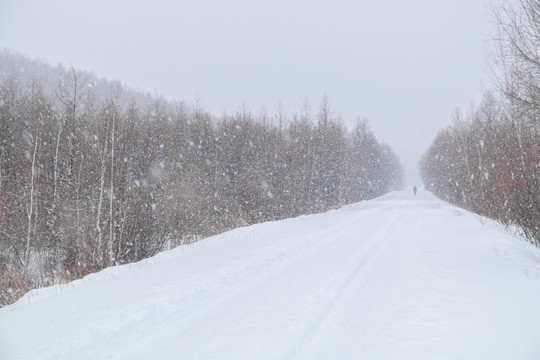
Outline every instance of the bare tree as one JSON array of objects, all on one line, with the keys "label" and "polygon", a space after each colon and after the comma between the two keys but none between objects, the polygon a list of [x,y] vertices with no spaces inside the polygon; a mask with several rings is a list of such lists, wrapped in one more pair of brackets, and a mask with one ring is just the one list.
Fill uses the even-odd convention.
[{"label": "bare tree", "polygon": [[65,114],[66,127],[68,132],[68,162],[67,175],[71,181],[74,174],[74,159],[76,150],[76,139],[77,123],[80,113],[83,100],[89,96],[90,90],[88,76],[81,72],[77,71],[71,66],[60,81],[57,87],[56,96],[61,105]]}]

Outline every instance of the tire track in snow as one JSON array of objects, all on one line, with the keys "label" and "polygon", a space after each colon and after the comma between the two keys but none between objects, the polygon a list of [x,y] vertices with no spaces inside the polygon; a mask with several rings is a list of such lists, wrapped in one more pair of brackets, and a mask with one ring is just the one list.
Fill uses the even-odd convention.
[{"label": "tire track in snow", "polygon": [[[343,276],[337,284],[332,284],[325,289],[326,295],[323,308],[319,310],[318,314],[311,322],[304,335],[292,350],[290,356],[291,359],[300,359],[304,358],[309,359],[318,358],[317,354],[314,350],[314,345],[322,342],[320,334],[325,330],[325,323],[340,306],[348,299],[352,297],[356,298],[358,289],[366,290],[362,285],[368,280],[372,270],[372,265],[385,260],[381,259],[381,255],[386,254],[394,239],[399,230],[396,224],[399,224],[404,215],[404,211],[400,208],[392,217],[376,235],[366,239],[369,243],[369,247],[365,251],[361,251],[359,256],[355,256],[346,269],[340,269],[335,272]],[[357,230],[362,230],[363,226],[357,224],[354,228]],[[343,237],[346,239],[352,237]]]},{"label": "tire track in snow", "polygon": [[[206,240],[186,251],[169,252],[154,264],[127,271],[112,268],[107,274],[120,276],[99,280],[60,295],[37,299],[29,304],[0,310],[4,348],[10,358],[71,359],[250,359],[415,359],[538,359],[539,349],[536,337],[540,331],[537,301],[540,293],[539,281],[522,272],[523,266],[536,267],[537,257],[531,260],[530,249],[522,246],[513,237],[489,226],[483,227],[463,210],[457,217],[455,208],[442,204],[429,194],[413,198],[411,192],[399,192],[330,213],[253,226]],[[512,257],[496,253],[494,246],[507,250]]]},{"label": "tire track in snow", "polygon": [[[177,334],[190,334],[190,329],[201,323],[213,323],[209,319],[215,319],[228,313],[245,299],[265,289],[267,285],[276,279],[278,283],[289,279],[291,273],[296,272],[295,268],[309,262],[309,258],[317,254],[329,252],[325,248],[335,248],[338,241],[348,232],[358,226],[357,218],[353,216],[348,216],[345,221],[341,216],[339,223],[321,231],[312,232],[292,238],[286,238],[251,254],[248,258],[228,265],[215,274],[206,274],[201,280],[208,288],[200,290],[207,295],[203,297],[211,300],[196,306],[196,310],[190,313],[165,312],[158,315],[162,323],[171,318],[178,319],[173,332],[167,327],[159,327],[153,330],[165,338],[171,333]],[[129,354],[136,354],[146,347],[146,339],[139,339],[136,343],[134,351],[132,346],[127,350]],[[171,301],[183,301],[182,297],[174,299],[174,295]],[[213,281],[208,282],[211,277],[215,277]],[[198,338],[205,340],[205,336]],[[167,310],[167,305],[162,309]]]}]

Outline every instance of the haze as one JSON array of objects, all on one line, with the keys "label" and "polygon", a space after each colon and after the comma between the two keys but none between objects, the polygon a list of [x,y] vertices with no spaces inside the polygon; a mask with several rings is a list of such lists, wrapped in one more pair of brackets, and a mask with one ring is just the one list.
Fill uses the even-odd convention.
[{"label": "haze", "polygon": [[94,72],[101,77],[120,80],[125,86],[162,94],[168,98],[200,103],[207,110],[218,115],[245,107],[257,113],[263,105],[272,112],[280,104],[289,112],[299,111],[307,97],[315,114],[322,96],[328,96],[332,107],[347,125],[352,126],[358,117],[368,118],[377,136],[393,147],[404,163],[409,184],[419,182],[416,163],[438,131],[449,123],[455,107],[466,109],[481,99],[486,80],[486,42],[490,35],[488,6],[481,0],[426,1],[420,0],[389,0],[384,2],[303,0],[297,1],[198,0],[194,1],[141,1],[3,0],[0,4],[0,47],[16,50],[26,55]]}]

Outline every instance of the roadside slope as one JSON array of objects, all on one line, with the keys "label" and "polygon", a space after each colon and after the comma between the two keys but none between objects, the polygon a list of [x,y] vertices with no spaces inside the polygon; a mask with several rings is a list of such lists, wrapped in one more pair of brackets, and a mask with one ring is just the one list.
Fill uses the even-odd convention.
[{"label": "roadside slope", "polygon": [[429,194],[420,192],[416,197],[408,191],[395,193],[326,213],[245,227],[161,254],[141,263],[108,269],[67,285],[33,291],[13,305],[0,310],[0,359],[177,359],[330,359],[540,359],[540,344],[537,340],[540,333],[540,251],[490,223],[483,225],[477,216],[442,203]]}]

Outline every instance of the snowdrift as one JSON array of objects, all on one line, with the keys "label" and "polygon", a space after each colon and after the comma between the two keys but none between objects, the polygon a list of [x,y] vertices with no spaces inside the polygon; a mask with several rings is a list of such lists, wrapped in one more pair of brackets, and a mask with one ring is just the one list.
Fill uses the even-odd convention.
[{"label": "snowdrift", "polygon": [[326,213],[244,227],[163,253],[139,263],[111,268],[65,285],[32,291],[13,305],[0,309],[0,359],[353,359],[540,359],[540,251],[494,224],[466,211],[444,204],[422,189],[416,197],[409,189]]}]

